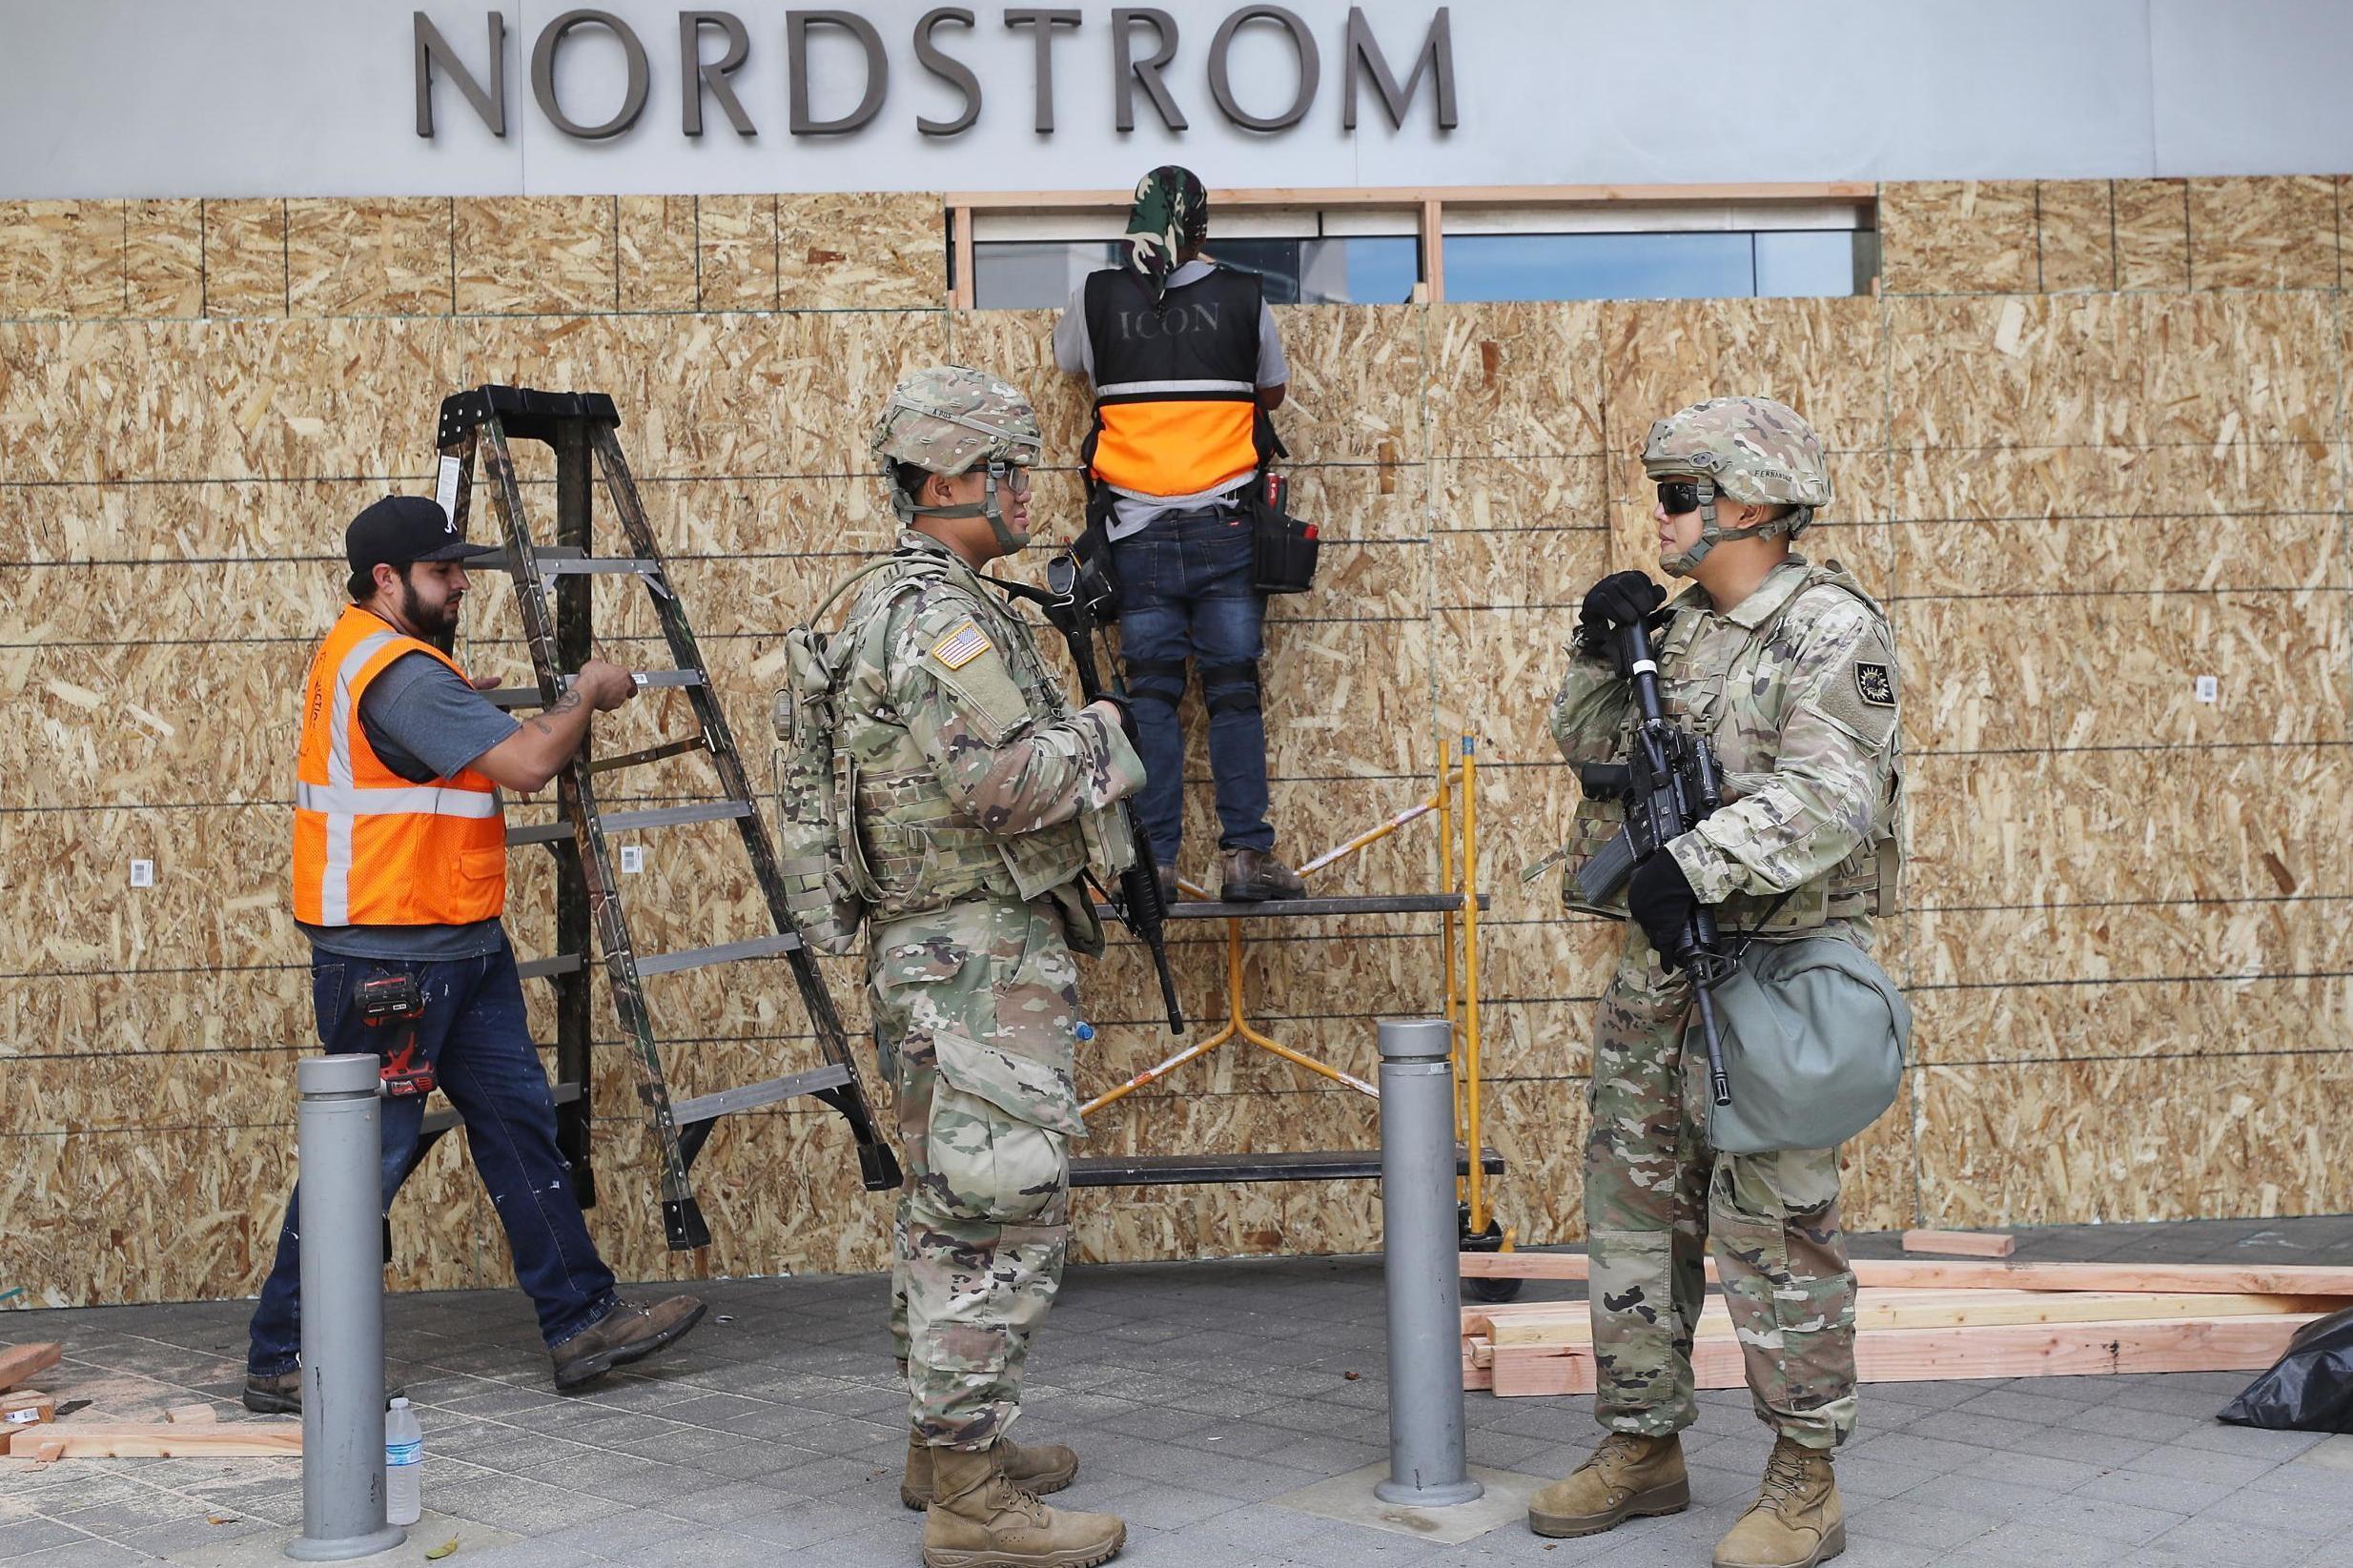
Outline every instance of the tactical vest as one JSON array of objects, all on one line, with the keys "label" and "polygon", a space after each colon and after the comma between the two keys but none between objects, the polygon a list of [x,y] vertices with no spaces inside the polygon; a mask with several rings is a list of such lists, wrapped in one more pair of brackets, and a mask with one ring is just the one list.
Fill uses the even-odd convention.
[{"label": "tactical vest", "polygon": [[[862,592],[839,634],[811,641],[815,657],[796,659],[795,686],[827,688],[820,701],[829,712],[830,764],[826,797],[835,834],[825,882],[835,895],[823,949],[846,952],[861,917],[884,925],[979,895],[1027,902],[1072,885],[1091,864],[1107,876],[1118,870],[1118,820],[1092,810],[1042,830],[1012,837],[994,836],[964,814],[939,781],[933,764],[890,704],[887,683],[895,608],[928,584],[947,582],[1003,656],[1036,723],[1050,723],[1067,715],[1063,695],[1037,654],[1031,628],[968,566],[942,554],[896,556],[861,571],[880,578]],[[1093,908],[1084,899],[1064,899],[1074,947],[1089,947]],[[789,691],[779,699],[779,733],[789,738],[786,695],[810,712],[813,690]]]},{"label": "tactical vest", "polygon": [[1156,301],[1140,276],[1125,268],[1091,274],[1084,290],[1085,317],[1094,358],[1095,424],[1086,455],[1093,477],[1120,490],[1145,496],[1187,496],[1218,490],[1248,478],[1261,460],[1256,438],[1261,284],[1255,275],[1216,267],[1207,276],[1175,289]]},{"label": "tactical vest", "polygon": [[399,632],[368,610],[348,605],[314,657],[306,680],[294,820],[294,910],[297,920],[315,926],[468,925],[501,915],[506,887],[505,828],[495,784],[474,768],[419,784],[388,768],[372,749],[359,715],[365,688],[392,663],[410,653],[423,653],[462,676],[462,670],[437,647]]},{"label": "tactical vest", "polygon": [[[1726,695],[1735,676],[1771,643],[1798,601],[1819,586],[1831,586],[1851,595],[1883,626],[1885,615],[1859,583],[1835,561],[1813,564],[1792,558],[1807,573],[1803,581],[1763,623],[1747,631],[1720,617],[1687,611],[1674,614],[1656,649],[1662,703],[1668,717],[1716,743],[1728,804],[1756,791],[1775,769],[1778,752],[1770,739],[1728,731]],[[1893,914],[1897,906],[1900,877],[1900,753],[1874,835],[1826,874],[1786,896],[1736,893],[1717,909],[1719,924],[1729,929],[1781,933],[1811,929],[1829,922]],[[1573,876],[1624,825],[1623,805],[1588,798],[1580,801],[1572,828],[1563,900],[1570,908],[1625,919],[1623,895],[1605,906],[1587,905],[1573,898]],[[1620,753],[1628,745],[1636,720],[1630,713],[1622,724]]]}]

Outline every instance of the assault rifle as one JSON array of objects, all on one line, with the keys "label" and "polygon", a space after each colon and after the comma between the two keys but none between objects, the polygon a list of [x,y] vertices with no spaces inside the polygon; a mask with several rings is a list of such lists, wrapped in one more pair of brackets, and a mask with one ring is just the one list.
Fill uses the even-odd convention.
[{"label": "assault rifle", "polygon": [[[1106,591],[1097,572],[1067,552],[1048,561],[1048,591],[992,577],[991,580],[1013,596],[1038,604],[1067,645],[1076,674],[1083,703],[1102,701],[1107,694],[1095,655],[1095,635]],[[1135,864],[1117,876],[1115,889],[1097,888],[1124,926],[1147,948],[1156,969],[1171,1032],[1182,1035],[1185,1027],[1167,953],[1165,938],[1166,908],[1150,843],[1133,799],[1119,803],[1135,849]],[[1115,668],[1109,696],[1125,710],[1126,693]]]},{"label": "assault rifle", "polygon": [[[1620,802],[1626,810],[1626,825],[1573,879],[1581,901],[1604,904],[1624,886],[1637,867],[1723,804],[1721,769],[1712,744],[1665,717],[1647,625],[1638,621],[1619,629],[1612,653],[1621,673],[1630,679],[1639,717],[1626,763],[1580,765],[1580,785],[1589,798]],[[1711,988],[1729,977],[1738,966],[1726,952],[1711,908],[1700,905],[1666,959],[1692,980],[1704,1032],[1713,1102],[1722,1107],[1731,1099]]]}]

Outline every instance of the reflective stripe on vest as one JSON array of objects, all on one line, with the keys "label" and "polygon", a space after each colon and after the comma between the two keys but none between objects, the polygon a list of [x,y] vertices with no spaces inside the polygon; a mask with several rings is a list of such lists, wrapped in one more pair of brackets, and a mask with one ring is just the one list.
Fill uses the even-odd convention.
[{"label": "reflective stripe on vest", "polygon": [[494,782],[473,769],[420,784],[393,773],[372,750],[358,713],[366,685],[399,658],[421,651],[463,677],[456,662],[430,645],[390,628],[368,611],[349,606],[314,659],[306,683],[295,814],[295,912],[297,919],[317,926],[469,924],[501,914],[504,895],[504,824]]}]

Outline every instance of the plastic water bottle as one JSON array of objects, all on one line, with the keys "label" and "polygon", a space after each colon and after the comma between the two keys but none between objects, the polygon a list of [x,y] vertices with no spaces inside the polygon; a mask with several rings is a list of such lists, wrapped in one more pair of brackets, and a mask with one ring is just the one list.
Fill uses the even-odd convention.
[{"label": "plastic water bottle", "polygon": [[405,1397],[391,1398],[385,1415],[386,1522],[393,1525],[417,1524],[421,1513],[420,1481],[422,1459],[422,1436],[418,1416]]}]

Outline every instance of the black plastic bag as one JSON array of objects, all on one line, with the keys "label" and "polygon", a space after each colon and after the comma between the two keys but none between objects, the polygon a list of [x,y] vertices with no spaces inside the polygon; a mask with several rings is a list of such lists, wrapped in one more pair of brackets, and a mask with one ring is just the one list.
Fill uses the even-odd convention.
[{"label": "black plastic bag", "polygon": [[2306,1325],[2295,1334],[2282,1357],[2239,1395],[2217,1417],[2223,1422],[2266,1428],[2353,1434],[2353,1308],[2347,1308]]}]

